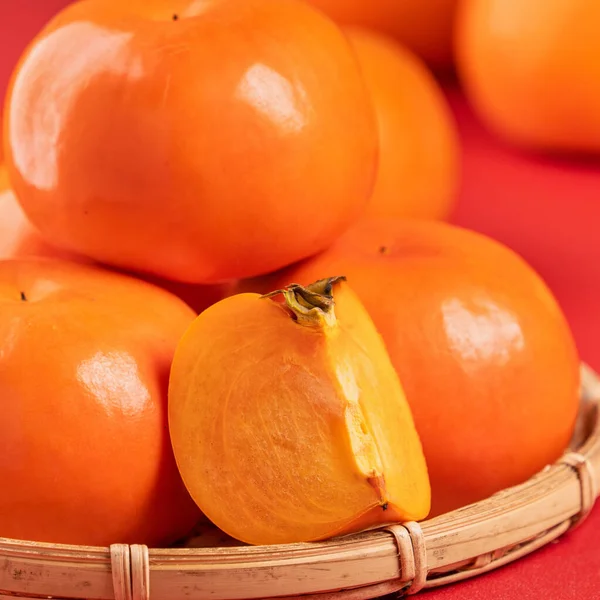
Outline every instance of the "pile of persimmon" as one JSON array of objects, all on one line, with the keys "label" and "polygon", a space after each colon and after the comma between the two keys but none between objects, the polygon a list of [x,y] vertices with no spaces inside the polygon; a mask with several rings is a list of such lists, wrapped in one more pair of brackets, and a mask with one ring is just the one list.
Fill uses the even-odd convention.
[{"label": "pile of persimmon", "polygon": [[[401,521],[418,520],[476,501],[526,479],[562,454],[573,432],[578,405],[579,363],[571,332],[551,292],[532,269],[508,249],[483,236],[442,223],[452,213],[461,172],[459,140],[451,112],[433,70],[450,66],[455,1],[213,0],[204,3],[187,0],[82,0],[63,9],[32,41],[14,70],[4,105],[3,161],[0,167],[0,397],[5,401],[0,429],[0,536],[91,546],[117,543],[172,544],[206,518],[235,539],[254,544],[314,541]],[[485,13],[484,0],[472,0],[461,14],[460,70],[476,92],[487,87],[471,54],[479,47],[472,29]]]}]

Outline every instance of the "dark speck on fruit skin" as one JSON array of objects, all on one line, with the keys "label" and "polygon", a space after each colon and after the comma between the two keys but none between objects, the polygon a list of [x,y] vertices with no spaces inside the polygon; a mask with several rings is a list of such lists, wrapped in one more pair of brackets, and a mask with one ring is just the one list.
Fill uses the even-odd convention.
[{"label": "dark speck on fruit skin", "polygon": [[379,253],[382,254],[388,254],[389,252],[389,248],[386,246],[381,246],[379,249]]},{"label": "dark speck on fruit skin", "polygon": [[27,298],[25,292],[21,291],[20,293],[20,297],[21,301],[26,302],[27,302]]},{"label": "dark speck on fruit skin", "polygon": [[179,18],[177,14],[173,14],[173,18],[172,16],[173,21],[177,21]]},{"label": "dark speck on fruit skin", "polygon": [[388,508],[388,504],[387,502],[382,505],[383,512],[384,510],[385,512]]}]

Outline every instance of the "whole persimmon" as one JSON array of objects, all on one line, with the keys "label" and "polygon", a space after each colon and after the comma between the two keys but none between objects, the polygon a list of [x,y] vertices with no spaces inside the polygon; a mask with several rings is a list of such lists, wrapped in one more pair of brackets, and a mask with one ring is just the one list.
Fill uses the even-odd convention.
[{"label": "whole persimmon", "polygon": [[[46,242],[28,220],[13,192],[9,189],[0,192],[0,260],[15,258],[35,257],[56,258],[90,265],[92,261],[83,256],[61,249]],[[195,285],[166,280],[160,278],[129,273],[129,275],[141,278],[165,289],[181,298],[198,313],[227,296],[235,286],[234,282],[223,283],[210,285]],[[0,166],[0,180],[2,176],[2,170]]]},{"label": "whole persimmon", "polygon": [[600,149],[600,42],[600,4],[595,0],[466,0],[461,3],[457,20],[456,46],[457,66],[470,100],[484,121],[498,134],[512,143],[534,150],[548,152],[598,153]]},{"label": "whole persimmon", "polygon": [[[294,285],[260,298],[257,294],[236,294],[210,307],[194,321],[182,339],[174,356],[169,388],[169,427],[177,463],[190,493],[207,517],[232,537],[251,544],[287,543],[322,539],[392,522],[424,519],[430,507],[430,487],[423,452],[404,393],[381,338],[364,307],[341,276],[321,280],[306,287]],[[283,301],[270,299],[281,294]]]},{"label": "whole persimmon", "polygon": [[[106,264],[190,283],[210,283],[268,272],[324,249],[363,209],[373,188],[379,142],[372,107],[352,47],[337,26],[320,12],[298,0],[130,0],[82,0],[63,9],[32,42],[16,67],[7,95],[5,118],[5,153],[12,184],[28,217],[50,242]],[[311,223],[300,231],[297,223]]]},{"label": "whole persimmon", "polygon": [[377,119],[380,144],[378,173],[373,193],[366,210],[366,215],[436,219],[446,219],[452,211],[459,175],[459,152],[457,131],[450,109],[436,80],[419,58],[389,37],[360,28],[346,28],[346,32],[357,54],[372,100]]},{"label": "whole persimmon", "polygon": [[[559,457],[569,443],[578,411],[579,359],[571,331],[552,293],[532,268],[511,250],[486,236],[444,223],[373,219],[358,223],[325,252],[269,279],[268,286],[280,286],[291,282],[306,283],[325,273],[344,272],[380,331],[406,393],[424,449],[432,487],[432,516],[478,501],[502,489],[522,482]],[[245,282],[246,289],[265,289],[264,282]]]},{"label": "whole persimmon", "polygon": [[446,70],[453,65],[452,36],[457,0],[306,0],[342,25],[356,25],[379,31],[391,36],[417,54],[435,69]]},{"label": "whole persimmon", "polygon": [[178,298],[148,283],[89,266],[55,260],[34,259],[0,260],[0,398],[3,406],[0,422],[0,536],[46,542],[106,546],[112,543],[168,544],[191,530],[201,515],[183,484],[174,459],[168,433],[167,412],[167,390],[170,365],[178,341],[195,316],[193,311]]}]

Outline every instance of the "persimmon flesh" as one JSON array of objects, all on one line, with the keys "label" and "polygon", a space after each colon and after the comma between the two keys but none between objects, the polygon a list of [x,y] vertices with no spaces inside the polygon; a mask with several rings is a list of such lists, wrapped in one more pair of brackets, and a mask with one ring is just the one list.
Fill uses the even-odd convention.
[{"label": "persimmon flesh", "polygon": [[364,307],[347,284],[335,278],[306,287],[290,286],[282,291],[284,303],[254,294],[236,294],[214,305],[197,318],[185,334],[175,354],[170,380],[169,423],[176,459],[185,484],[200,508],[216,525],[231,536],[251,544],[287,543],[322,539],[391,522],[423,519],[429,511],[430,491],[426,463],[408,404],[382,341]]}]

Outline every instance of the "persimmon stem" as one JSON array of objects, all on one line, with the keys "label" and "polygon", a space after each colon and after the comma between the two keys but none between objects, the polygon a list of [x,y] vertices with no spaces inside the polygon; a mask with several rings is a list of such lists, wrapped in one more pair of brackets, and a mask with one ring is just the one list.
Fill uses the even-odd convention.
[{"label": "persimmon stem", "polygon": [[336,322],[334,307],[333,287],[338,283],[346,280],[346,276],[337,276],[319,280],[307,286],[293,283],[285,287],[263,295],[262,298],[272,298],[279,295],[283,295],[285,306],[301,325],[317,327],[334,326]]}]

